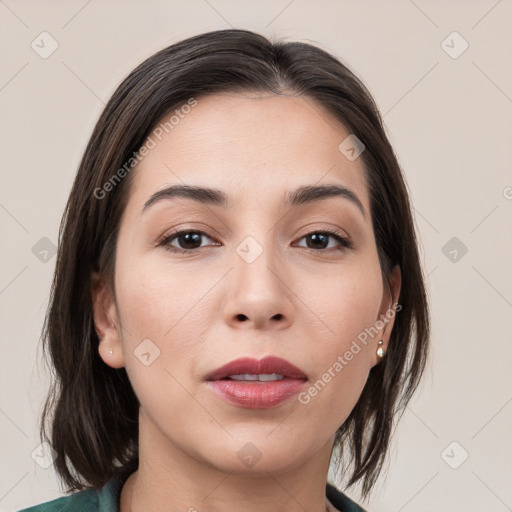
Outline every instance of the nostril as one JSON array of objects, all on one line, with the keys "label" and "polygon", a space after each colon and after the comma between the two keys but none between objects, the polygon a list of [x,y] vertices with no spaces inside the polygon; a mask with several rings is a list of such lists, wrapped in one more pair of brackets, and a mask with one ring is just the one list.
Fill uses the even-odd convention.
[{"label": "nostril", "polygon": [[242,314],[238,314],[237,317],[238,320],[243,321],[247,320],[249,318],[246,315]]},{"label": "nostril", "polygon": [[272,318],[275,318],[277,320],[281,320],[283,316],[282,314],[277,314]]}]

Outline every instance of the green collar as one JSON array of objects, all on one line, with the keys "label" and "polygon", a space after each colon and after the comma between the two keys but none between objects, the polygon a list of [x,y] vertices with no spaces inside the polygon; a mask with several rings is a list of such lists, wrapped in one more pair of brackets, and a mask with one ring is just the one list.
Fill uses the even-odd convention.
[{"label": "green collar", "polygon": [[[20,512],[61,512],[67,510],[76,510],[82,512],[119,512],[119,501],[122,488],[127,477],[116,474],[99,490],[91,488],[38,505],[19,511]],[[335,508],[341,512],[364,512],[366,511],[331,484],[327,482],[326,487],[326,496]]]}]

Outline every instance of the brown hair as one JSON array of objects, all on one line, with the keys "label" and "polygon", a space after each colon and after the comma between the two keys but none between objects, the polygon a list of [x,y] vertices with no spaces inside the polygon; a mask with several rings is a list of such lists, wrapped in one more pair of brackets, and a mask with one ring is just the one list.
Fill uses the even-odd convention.
[{"label": "brown hair", "polygon": [[127,201],[132,176],[130,172],[106,193],[97,193],[138,151],[162,117],[192,98],[228,91],[264,91],[279,94],[286,90],[305,97],[324,107],[366,146],[361,156],[370,195],[371,215],[383,279],[386,284],[394,265],[400,266],[402,281],[399,302],[402,308],[396,317],[387,352],[380,363],[373,367],[358,402],[336,434],[334,448],[348,447],[349,460],[353,467],[348,486],[363,478],[362,493],[366,498],[381,471],[391,437],[394,420],[400,417],[418,384],[426,363],[429,343],[429,313],[408,192],[397,160],[385,133],[380,115],[371,95],[359,79],[340,61],[322,49],[300,42],[272,42],[254,32],[233,29],[216,31],[195,36],[167,47],[144,61],[119,85],[98,120],[81,161],[65,210],[60,228],[57,260],[50,300],[42,335],[44,350],[55,370],[52,385],[43,410],[40,432],[41,440],[48,440],[58,456],[53,464],[70,491],[89,487],[100,488],[115,474],[129,474],[138,468],[138,401],[124,368],[114,369],[104,363],[98,353],[98,338],[94,326],[91,293],[91,278],[94,271],[107,278],[113,289],[116,241],[121,217]]}]

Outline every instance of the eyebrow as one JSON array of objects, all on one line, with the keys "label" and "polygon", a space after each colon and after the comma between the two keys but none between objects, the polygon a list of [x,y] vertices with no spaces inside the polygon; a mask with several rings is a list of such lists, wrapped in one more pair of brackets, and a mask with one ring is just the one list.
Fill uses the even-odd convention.
[{"label": "eyebrow", "polygon": [[[233,204],[227,194],[221,190],[207,187],[184,185],[173,185],[153,193],[149,199],[145,203],[141,213],[143,213],[151,206],[158,202],[178,197],[188,198],[202,203],[227,208]],[[366,217],[364,206],[355,193],[349,189],[339,185],[329,184],[327,185],[308,185],[302,186],[293,191],[286,191],[283,202],[284,206],[297,206],[311,203],[333,197],[340,197],[348,200],[358,207],[365,219]]]}]

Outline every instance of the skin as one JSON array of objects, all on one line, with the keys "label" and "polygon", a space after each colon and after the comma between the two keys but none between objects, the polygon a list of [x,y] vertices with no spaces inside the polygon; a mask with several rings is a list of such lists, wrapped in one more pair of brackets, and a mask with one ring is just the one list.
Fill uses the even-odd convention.
[{"label": "skin", "polygon": [[[203,98],[137,166],[126,209],[121,220],[116,257],[115,296],[98,274],[93,296],[96,329],[100,338],[99,351],[104,363],[114,368],[125,367],[140,402],[140,465],[121,490],[121,511],[213,511],[324,512],[326,508],[325,488],[334,434],[355,406],[372,367],[380,361],[375,352],[380,338],[386,350],[393,324],[393,318],[345,365],[316,396],[304,405],[295,396],[273,409],[245,409],[229,404],[212,392],[203,381],[206,374],[237,357],[281,356],[305,371],[312,386],[350,347],[356,336],[384,316],[399,295],[400,269],[394,268],[389,290],[383,285],[370,214],[369,196],[361,158],[350,162],[337,147],[350,133],[319,105],[295,95],[254,94],[219,94]],[[198,202],[189,198],[175,198],[158,201],[141,214],[144,204],[154,192],[174,184],[201,185],[223,190],[233,203],[230,208]],[[361,200],[366,216],[348,198],[333,197],[290,208],[280,205],[284,192],[305,185],[329,184],[346,186]],[[188,254],[169,252],[157,242],[175,229],[201,230],[207,233]],[[350,237],[354,248],[346,249],[330,236],[327,248],[316,248],[309,235],[333,228]],[[133,354],[137,346],[148,337],[160,349],[160,355],[147,367]],[[253,263],[247,263],[235,250],[248,235],[254,238],[264,251]],[[259,461],[249,468],[236,455],[246,443],[253,443],[262,455]],[[167,244],[179,248],[193,247],[176,238]]]}]

